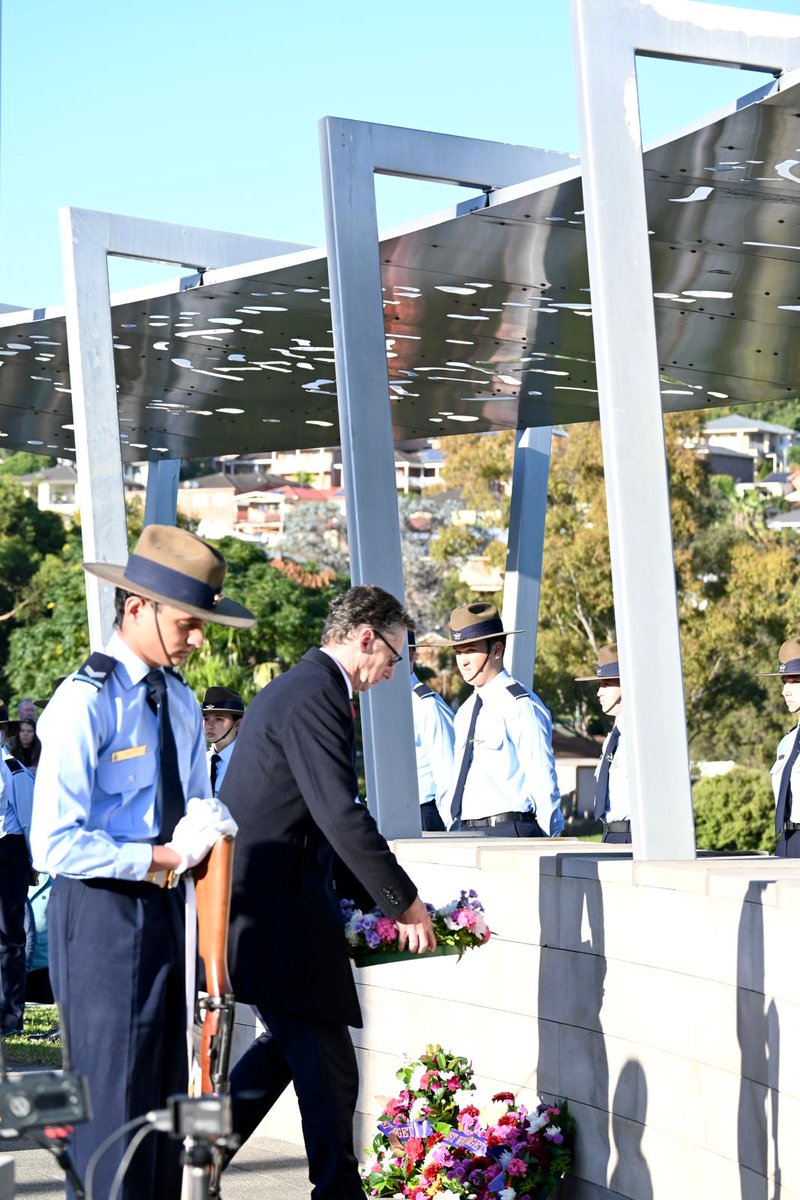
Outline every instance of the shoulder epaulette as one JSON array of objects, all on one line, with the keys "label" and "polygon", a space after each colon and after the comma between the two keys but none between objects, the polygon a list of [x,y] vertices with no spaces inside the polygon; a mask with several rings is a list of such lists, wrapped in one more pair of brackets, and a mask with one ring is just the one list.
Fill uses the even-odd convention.
[{"label": "shoulder epaulette", "polygon": [[524,686],[518,682],[514,681],[507,685],[506,689],[515,699],[530,698],[530,694]]},{"label": "shoulder epaulette", "polygon": [[12,774],[16,774],[25,771],[23,766],[15,757],[10,757],[4,760],[7,767]]},{"label": "shoulder epaulette", "polygon": [[184,686],[188,686],[187,682],[179,671],[175,668],[171,666],[168,666],[164,668],[167,673],[181,682]]},{"label": "shoulder epaulette", "polygon": [[116,665],[117,660],[111,656],[98,652],[93,652],[86,661],[74,674],[73,681],[86,683],[92,685],[97,691],[101,690]]},{"label": "shoulder epaulette", "polygon": [[414,686],[413,691],[419,698],[423,699],[432,696],[436,694],[433,689],[423,682],[420,682]]}]

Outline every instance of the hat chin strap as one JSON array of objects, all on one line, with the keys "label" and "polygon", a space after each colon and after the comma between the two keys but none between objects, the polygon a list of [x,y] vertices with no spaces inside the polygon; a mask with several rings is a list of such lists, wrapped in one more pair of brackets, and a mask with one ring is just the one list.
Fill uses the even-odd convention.
[{"label": "hat chin strap", "polygon": [[469,677],[463,676],[465,680],[469,685],[471,683],[476,679],[478,675],[482,673],[492,653],[491,647],[487,652],[483,661],[478,669]]}]

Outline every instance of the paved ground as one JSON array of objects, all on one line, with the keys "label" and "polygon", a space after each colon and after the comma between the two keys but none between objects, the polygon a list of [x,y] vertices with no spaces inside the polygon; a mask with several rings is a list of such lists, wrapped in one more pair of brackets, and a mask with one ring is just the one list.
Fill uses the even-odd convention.
[{"label": "paved ground", "polygon": [[[292,1144],[265,1138],[253,1138],[243,1148],[223,1178],[223,1200],[307,1200],[310,1192],[305,1155],[302,1149]],[[51,1154],[26,1140],[10,1140],[0,1143],[0,1154],[10,1153],[15,1163],[15,1197],[19,1200],[53,1200],[64,1195],[63,1175]]]}]

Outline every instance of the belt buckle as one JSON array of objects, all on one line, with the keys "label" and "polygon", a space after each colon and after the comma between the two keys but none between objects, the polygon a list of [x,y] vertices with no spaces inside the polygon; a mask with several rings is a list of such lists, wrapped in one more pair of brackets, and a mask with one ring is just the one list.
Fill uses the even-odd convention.
[{"label": "belt buckle", "polygon": [[147,874],[146,881],[152,884],[162,890],[166,889],[169,890],[177,887],[179,880],[179,876],[173,868],[168,869],[150,870]]}]

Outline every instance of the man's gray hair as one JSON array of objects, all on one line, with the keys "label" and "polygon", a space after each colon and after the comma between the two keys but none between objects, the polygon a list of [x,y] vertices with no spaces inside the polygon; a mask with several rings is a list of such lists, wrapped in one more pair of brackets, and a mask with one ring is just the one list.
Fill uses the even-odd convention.
[{"label": "man's gray hair", "polygon": [[409,629],[415,629],[415,623],[403,606],[394,596],[376,585],[357,585],[332,600],[322,635],[322,645],[344,641],[351,632],[364,624],[385,632],[397,624]]}]

